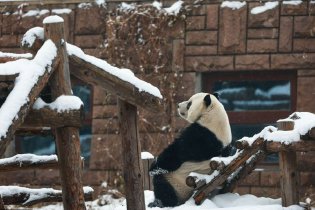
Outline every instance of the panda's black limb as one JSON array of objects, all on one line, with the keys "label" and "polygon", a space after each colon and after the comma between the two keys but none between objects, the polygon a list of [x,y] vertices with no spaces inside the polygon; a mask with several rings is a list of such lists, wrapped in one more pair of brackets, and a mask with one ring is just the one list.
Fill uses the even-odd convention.
[{"label": "panda's black limb", "polygon": [[179,205],[178,198],[174,189],[170,184],[165,178],[164,175],[157,175],[153,177],[153,181],[154,189],[155,200],[147,206],[151,207],[161,207],[159,208],[167,207],[171,207]]}]

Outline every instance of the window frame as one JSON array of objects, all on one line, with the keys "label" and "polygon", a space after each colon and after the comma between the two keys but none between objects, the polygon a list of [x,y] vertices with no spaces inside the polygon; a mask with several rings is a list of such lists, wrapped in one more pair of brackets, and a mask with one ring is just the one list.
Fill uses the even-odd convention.
[{"label": "window frame", "polygon": [[296,110],[297,102],[297,71],[292,70],[280,71],[249,71],[227,72],[207,72],[202,74],[201,81],[201,85],[202,91],[213,92],[213,87],[216,81],[240,81],[244,80],[267,81],[278,81],[285,80],[290,81],[290,85],[291,103],[290,110],[261,110],[239,111],[227,111],[229,118],[231,124],[252,124],[275,123],[278,119],[286,118]]}]

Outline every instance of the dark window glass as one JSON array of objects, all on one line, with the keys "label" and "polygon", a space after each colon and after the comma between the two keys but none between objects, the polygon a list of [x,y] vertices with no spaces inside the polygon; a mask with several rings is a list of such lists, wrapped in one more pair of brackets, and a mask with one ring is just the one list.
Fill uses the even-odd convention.
[{"label": "dark window glass", "polygon": [[214,83],[213,90],[214,92],[218,92],[220,95],[220,101],[225,107],[226,111],[237,111],[260,110],[290,110],[291,104],[290,81],[219,81]]}]

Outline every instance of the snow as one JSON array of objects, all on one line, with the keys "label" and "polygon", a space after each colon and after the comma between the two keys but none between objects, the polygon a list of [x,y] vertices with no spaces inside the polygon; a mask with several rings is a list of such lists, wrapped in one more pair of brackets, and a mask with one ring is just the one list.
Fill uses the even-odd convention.
[{"label": "snow", "polygon": [[73,45],[67,43],[67,50],[69,55],[74,55],[102,69],[108,73],[113,75],[133,85],[137,88],[138,88],[140,92],[143,91],[155,96],[159,98],[163,98],[158,88],[136,77],[133,72],[128,69],[120,69],[116,67],[112,66],[105,61],[97,58],[96,57],[85,54],[81,49]]},{"label": "snow", "polygon": [[33,163],[43,162],[52,161],[57,161],[58,159],[57,155],[46,155],[40,156],[32,154],[19,154],[12,157],[0,159],[0,165],[6,165],[11,164],[16,162],[20,162],[27,161]]},{"label": "snow", "polygon": [[95,3],[99,6],[105,5],[105,0],[95,0]]},{"label": "snow", "polygon": [[154,157],[151,153],[147,152],[141,152],[141,159],[154,159]]},{"label": "snow", "polygon": [[[30,59],[34,56],[30,53],[21,54],[9,53],[5,53],[0,51],[0,58],[6,57],[15,58],[21,58]],[[1,72],[0,74],[2,74]]]},{"label": "snow", "polygon": [[152,6],[159,10],[161,10],[162,6],[162,3],[157,1],[154,1],[152,4]]},{"label": "snow", "polygon": [[71,110],[79,110],[83,104],[83,103],[79,97],[71,95],[61,95],[53,102],[48,104],[44,102],[41,98],[38,98],[35,102],[33,106],[34,109],[40,109],[46,107],[51,108],[49,109],[57,110],[57,112],[63,112]]},{"label": "snow", "polygon": [[192,172],[188,175],[191,176],[197,177],[198,180],[205,180],[206,182],[207,183],[208,183],[214,179],[218,174],[219,176],[219,171],[217,170],[213,171],[210,175],[206,174],[202,174],[194,172]]},{"label": "snow", "polygon": [[73,11],[71,9],[67,8],[64,8],[60,9],[52,9],[52,13],[55,14],[69,14]]},{"label": "snow", "polygon": [[[303,208],[296,205],[291,206],[287,207],[282,207],[280,199],[276,199],[261,197],[257,197],[253,195],[249,194],[244,195],[240,195],[233,193],[228,193],[224,194],[217,195],[211,199],[206,200],[199,206],[195,205],[194,201],[191,197],[186,203],[176,207],[172,207],[158,208],[159,207],[151,208],[148,207],[145,209],[150,210],[207,210],[211,209],[212,210],[303,210]],[[98,200],[91,202],[86,202],[87,209],[100,210],[126,210],[126,199],[111,199],[111,203],[103,206],[98,205]],[[148,206],[148,204],[154,200],[154,193],[151,191],[144,191],[145,199],[145,205]],[[62,210],[62,204],[58,204],[39,208],[34,208],[34,210]]]},{"label": "snow", "polygon": [[28,95],[31,90],[37,82],[39,77],[43,75],[47,70],[50,71],[52,62],[57,54],[57,48],[51,40],[47,40],[37,54],[33,60],[21,59],[16,61],[0,64],[0,75],[13,75],[19,73],[19,75],[16,79],[14,88],[8,96],[6,100],[3,104],[0,110],[0,120],[1,124],[0,129],[0,138],[5,137],[8,130],[14,119],[18,117],[17,115],[21,107],[27,103],[28,103]]},{"label": "snow", "polygon": [[168,14],[172,15],[176,15],[180,12],[183,2],[184,4],[184,2],[180,0],[176,2],[168,8],[164,8],[164,9]]},{"label": "snow", "polygon": [[226,8],[231,8],[233,10],[239,9],[246,5],[246,1],[241,2],[239,1],[223,1],[221,5],[221,8],[228,7]]},{"label": "snow", "polygon": [[238,141],[246,141],[251,145],[255,140],[259,138],[263,138],[268,141],[280,142],[284,144],[291,144],[289,143],[300,141],[300,139],[301,135],[305,135],[311,128],[315,127],[315,114],[307,112],[296,112],[292,114],[288,117],[289,118],[278,120],[279,121],[292,121],[294,118],[294,129],[289,131],[285,131],[277,130],[277,128],[270,126],[265,127],[261,132],[251,137],[244,137]]},{"label": "snow", "polygon": [[47,17],[43,20],[43,24],[57,23],[64,22],[63,18],[59,17],[61,16],[54,15],[53,16],[49,16]]},{"label": "snow", "polygon": [[36,39],[44,40],[44,29],[41,27],[35,27],[30,29],[24,34],[24,35],[21,41],[22,46],[27,46],[32,47]]},{"label": "snow", "polygon": [[273,9],[279,5],[279,2],[275,1],[276,2],[267,2],[262,6],[255,7],[251,9],[251,14],[258,14],[268,11],[266,10],[270,10]]},{"label": "snow", "polygon": [[123,1],[119,7],[119,9],[123,11],[128,11],[136,9],[135,8],[135,4],[128,4],[124,2]]},{"label": "snow", "polygon": [[304,1],[300,0],[290,0],[288,1],[283,1],[283,4],[290,5],[295,5],[295,6],[300,4]]}]

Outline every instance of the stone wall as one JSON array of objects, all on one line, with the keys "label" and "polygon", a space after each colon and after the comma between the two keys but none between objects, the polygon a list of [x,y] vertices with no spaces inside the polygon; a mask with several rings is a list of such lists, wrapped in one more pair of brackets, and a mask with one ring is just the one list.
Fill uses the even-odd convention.
[{"label": "stone wall", "polygon": [[[165,31],[165,43],[162,47],[168,61],[158,79],[156,75],[147,74],[136,68],[140,64],[132,62],[123,67],[134,69],[139,77],[143,78],[160,87],[166,99],[165,113],[152,115],[141,110],[139,118],[142,149],[150,152],[156,155],[171,142],[174,136],[186,124],[176,116],[176,102],[186,99],[195,92],[197,84],[196,73],[215,71],[223,72],[230,71],[264,71],[271,74],[273,70],[280,70],[285,74],[286,70],[296,70],[298,78],[297,110],[315,112],[315,36],[315,4],[305,1],[298,5],[288,5],[281,3],[276,7],[259,14],[252,14],[250,10],[265,3],[257,1],[250,1],[240,9],[222,8],[220,1],[205,0],[201,4],[188,8],[183,14],[184,20],[176,22],[171,28]],[[8,7],[0,16],[1,27],[0,32],[0,51],[9,52],[24,52],[19,47],[19,42],[22,36],[29,28],[41,25],[43,18],[56,12],[56,8],[69,8],[72,12],[60,14],[65,20],[67,40],[82,48],[87,53],[102,58],[106,58],[116,65],[120,65],[119,61],[106,50],[104,43],[109,36],[106,25],[111,9],[115,9],[121,3],[117,1],[108,1],[106,8],[96,6],[81,8],[74,4],[60,5],[44,5],[24,7],[20,15],[11,14],[18,8]],[[92,186],[97,189],[104,180],[111,185],[116,187],[121,184],[120,168],[121,147],[117,122],[116,98],[97,87],[93,88],[93,110],[91,156],[89,168],[85,170],[83,178],[84,184]],[[242,193],[250,193],[263,196],[279,197],[279,168],[275,165],[270,166],[260,166],[265,170],[258,170],[254,172],[240,184],[236,191]],[[46,171],[33,170],[13,176],[11,172],[0,174],[0,181],[4,184],[14,183],[47,186],[60,185],[58,171]],[[308,190],[315,190],[309,185],[314,185],[315,167],[314,153],[300,154],[301,185],[308,186],[303,192],[302,196]],[[50,13],[34,16],[26,16],[27,11],[37,9],[41,10],[48,9]],[[166,79],[172,74],[172,80],[178,80],[177,89],[168,95],[167,89],[175,85]],[[171,5],[171,1],[165,1],[163,5]]]}]

